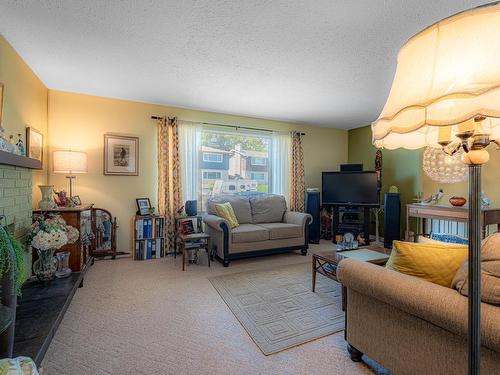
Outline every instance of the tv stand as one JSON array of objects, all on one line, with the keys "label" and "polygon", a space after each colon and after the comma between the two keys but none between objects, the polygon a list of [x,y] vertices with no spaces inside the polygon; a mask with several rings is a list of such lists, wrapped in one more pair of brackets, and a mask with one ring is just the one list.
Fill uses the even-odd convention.
[{"label": "tv stand", "polygon": [[[353,206],[333,206],[332,233],[332,242],[336,244],[336,236],[339,234],[343,234],[347,232],[351,232],[356,236],[362,232],[366,242],[365,245],[369,245],[370,241],[369,239],[370,231],[370,206]],[[352,214],[358,214],[362,213],[363,218],[361,219],[353,220],[344,221],[344,216],[351,213]],[[342,212],[342,222],[340,215]]]}]

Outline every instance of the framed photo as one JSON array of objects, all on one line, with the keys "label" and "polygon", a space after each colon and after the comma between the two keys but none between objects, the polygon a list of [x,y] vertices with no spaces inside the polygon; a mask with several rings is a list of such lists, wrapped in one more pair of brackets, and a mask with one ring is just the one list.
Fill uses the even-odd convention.
[{"label": "framed photo", "polygon": [[1,81],[0,84],[0,127],[2,124],[3,106],[4,89],[4,85]]},{"label": "framed photo", "polygon": [[77,195],[71,198],[72,203],[76,206],[81,206],[82,204],[80,197]]},{"label": "framed photo", "polygon": [[43,134],[34,128],[32,127],[26,127],[26,153],[28,157],[38,160],[43,164]]},{"label": "framed photo", "polygon": [[138,176],[139,158],[139,138],[137,137],[126,136],[110,134],[104,134],[104,175]]},{"label": "framed photo", "polygon": [[194,233],[194,225],[192,220],[183,220],[185,221],[181,221],[179,225],[179,232],[183,234],[190,234]]},{"label": "framed photo", "polygon": [[150,210],[151,206],[149,198],[136,198],[136,202],[139,214],[142,215],[146,215],[150,214]]}]

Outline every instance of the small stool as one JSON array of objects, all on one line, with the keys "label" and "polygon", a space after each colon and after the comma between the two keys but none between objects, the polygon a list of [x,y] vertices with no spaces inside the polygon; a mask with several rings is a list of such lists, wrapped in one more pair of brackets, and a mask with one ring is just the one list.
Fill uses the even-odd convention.
[{"label": "small stool", "polygon": [[211,255],[211,237],[207,234],[202,232],[200,233],[184,234],[180,233],[178,236],[178,240],[182,249],[182,270],[185,270],[185,256],[187,248],[186,244],[195,241],[199,241],[199,243],[191,247],[191,249],[200,249],[205,248],[207,252],[208,262],[208,267],[210,267]]}]

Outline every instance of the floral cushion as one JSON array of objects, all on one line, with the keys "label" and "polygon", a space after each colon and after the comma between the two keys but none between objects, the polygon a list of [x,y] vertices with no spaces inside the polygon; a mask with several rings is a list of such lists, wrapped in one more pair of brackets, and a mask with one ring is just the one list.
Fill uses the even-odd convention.
[{"label": "floral cushion", "polygon": [[4,359],[0,359],[0,375],[39,375],[36,365],[32,359],[28,357],[21,357],[23,356],[10,359],[8,358]]}]

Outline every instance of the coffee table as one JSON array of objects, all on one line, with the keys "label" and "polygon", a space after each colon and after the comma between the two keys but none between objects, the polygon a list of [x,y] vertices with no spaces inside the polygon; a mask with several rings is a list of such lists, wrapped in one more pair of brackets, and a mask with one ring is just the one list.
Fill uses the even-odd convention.
[{"label": "coffee table", "polygon": [[[315,252],[313,253],[312,262],[312,291],[315,292],[316,280],[317,272],[333,280],[338,282],[336,271],[340,261],[347,258],[363,261],[379,265],[384,266],[389,258],[390,249],[386,249],[375,245],[371,245],[354,250],[349,250],[340,252],[335,250],[327,250]],[[342,306],[345,311],[345,287],[342,287]]]}]

